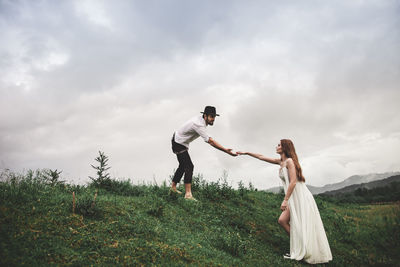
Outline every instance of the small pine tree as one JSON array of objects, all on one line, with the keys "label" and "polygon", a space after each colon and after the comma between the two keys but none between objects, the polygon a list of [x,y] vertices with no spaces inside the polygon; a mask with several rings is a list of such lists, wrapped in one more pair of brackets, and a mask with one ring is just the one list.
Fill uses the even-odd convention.
[{"label": "small pine tree", "polygon": [[58,184],[62,184],[66,181],[60,181],[59,179],[62,172],[62,171],[48,169],[44,172],[47,174],[47,179],[49,184],[53,186]]},{"label": "small pine tree", "polygon": [[111,181],[110,174],[106,171],[112,168],[107,166],[108,158],[104,153],[104,152],[99,151],[99,156],[94,159],[99,163],[99,166],[90,165],[96,170],[97,177],[93,177],[89,176],[89,177],[93,182],[96,187],[101,187],[106,188],[110,186],[111,185]]}]

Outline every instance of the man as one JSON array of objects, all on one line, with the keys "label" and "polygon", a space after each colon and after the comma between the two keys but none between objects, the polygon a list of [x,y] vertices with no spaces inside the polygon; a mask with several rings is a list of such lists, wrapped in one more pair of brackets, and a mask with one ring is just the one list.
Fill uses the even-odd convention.
[{"label": "man", "polygon": [[185,199],[196,200],[192,195],[191,190],[191,185],[194,166],[188,152],[189,144],[200,136],[202,137],[204,141],[208,143],[212,146],[232,156],[237,156],[237,154],[232,152],[232,149],[227,149],[225,148],[209,136],[206,131],[206,127],[214,124],[215,117],[220,115],[216,113],[216,108],[212,106],[206,106],[202,114],[191,119],[184,124],[179,130],[175,132],[172,138],[172,150],[177,156],[179,166],[174,175],[172,182],[171,191],[181,194],[176,188],[177,183],[179,183],[184,173],[185,193]]}]

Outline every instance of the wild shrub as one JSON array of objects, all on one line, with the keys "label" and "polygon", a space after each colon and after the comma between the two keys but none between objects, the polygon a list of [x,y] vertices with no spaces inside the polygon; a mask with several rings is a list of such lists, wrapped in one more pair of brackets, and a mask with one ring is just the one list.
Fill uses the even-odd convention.
[{"label": "wild shrub", "polygon": [[24,174],[17,174],[10,172],[3,174],[4,178],[6,175],[6,181],[1,183],[1,194],[7,202],[20,203],[27,203],[37,199],[42,194],[47,191],[46,176],[45,172],[42,170],[29,170]]},{"label": "wild shrub", "polygon": [[211,201],[216,201],[220,199],[220,193],[219,195],[220,187],[220,186],[218,182],[206,182],[202,187],[200,191],[199,189],[199,194],[201,194],[202,198],[204,198]]},{"label": "wild shrub", "polygon": [[224,251],[236,257],[240,257],[246,254],[247,248],[247,241],[242,238],[238,232],[232,232],[228,231],[228,232],[221,233],[215,238],[214,242],[214,246],[219,249]]},{"label": "wild shrub", "polygon": [[224,200],[233,199],[237,196],[237,194],[236,190],[229,185],[228,181],[226,176],[224,175],[223,177],[217,180],[217,182],[207,182],[203,180],[200,187],[199,188],[199,192],[198,192],[202,197],[212,201]]},{"label": "wild shrub", "polygon": [[114,179],[110,179],[107,183],[107,187],[103,188],[112,193],[125,196],[140,196],[145,194],[145,188],[142,186],[137,185],[133,185],[130,181],[130,180],[121,181]]},{"label": "wild shrub", "polygon": [[[86,217],[97,218],[101,216],[102,212],[101,202],[96,198],[96,201],[94,193],[93,195],[89,193],[84,193],[82,194],[76,194],[76,201],[75,212],[82,215]],[[71,211],[72,209],[72,202],[69,203],[71,203],[69,207]]]},{"label": "wild shrub", "polygon": [[238,190],[239,196],[243,198],[244,197],[248,195],[246,194],[250,191],[243,185],[245,184],[241,181],[239,181],[238,186]]},{"label": "wild shrub", "polygon": [[249,182],[249,191],[257,191],[257,188],[255,188],[252,182]]},{"label": "wild shrub", "polygon": [[203,188],[206,182],[204,179],[202,174],[198,173],[199,174],[193,175],[192,180],[192,184],[191,186],[193,191],[197,191]]},{"label": "wild shrub", "polygon": [[147,212],[148,214],[153,216],[159,218],[163,215],[165,205],[163,201],[161,199],[157,198],[150,204],[149,210],[148,208]]},{"label": "wild shrub", "polygon": [[221,186],[220,187],[220,194],[223,199],[228,199],[232,198],[236,196],[236,191],[230,186],[228,182],[227,176],[228,175],[224,176],[220,179],[222,182]]},{"label": "wild shrub", "polygon": [[150,193],[154,194],[158,196],[164,196],[168,194],[169,188],[165,186],[162,185],[160,186],[156,184],[155,185],[151,185],[147,187],[147,188],[149,192]]}]

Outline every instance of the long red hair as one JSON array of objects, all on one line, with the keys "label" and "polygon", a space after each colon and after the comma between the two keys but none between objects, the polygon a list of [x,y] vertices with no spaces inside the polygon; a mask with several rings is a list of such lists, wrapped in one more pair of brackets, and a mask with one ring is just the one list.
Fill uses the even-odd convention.
[{"label": "long red hair", "polygon": [[300,165],[298,159],[293,142],[291,140],[287,139],[283,139],[281,140],[280,140],[282,151],[285,155],[288,158],[292,158],[293,161],[295,166],[296,174],[298,181],[305,182],[305,179],[302,173],[302,170]]}]

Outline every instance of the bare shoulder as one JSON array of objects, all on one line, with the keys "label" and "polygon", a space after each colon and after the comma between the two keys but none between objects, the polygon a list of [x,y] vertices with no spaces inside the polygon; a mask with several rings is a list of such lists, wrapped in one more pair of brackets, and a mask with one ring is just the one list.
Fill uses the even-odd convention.
[{"label": "bare shoulder", "polygon": [[288,158],[286,161],[286,165],[287,167],[294,166],[294,162],[292,158]]}]

